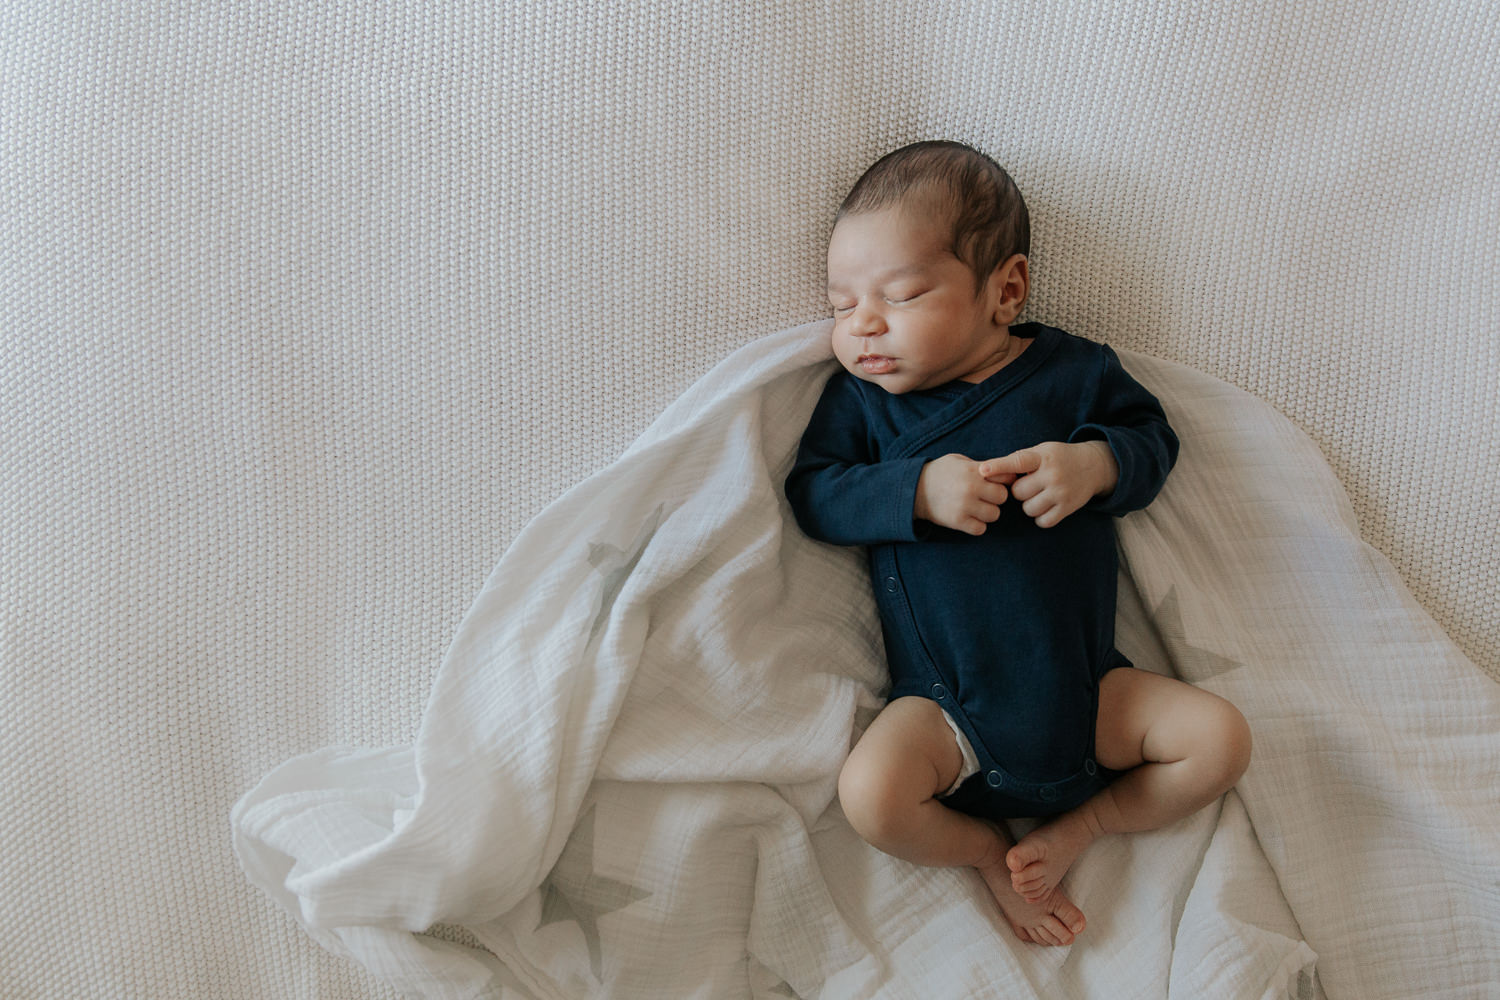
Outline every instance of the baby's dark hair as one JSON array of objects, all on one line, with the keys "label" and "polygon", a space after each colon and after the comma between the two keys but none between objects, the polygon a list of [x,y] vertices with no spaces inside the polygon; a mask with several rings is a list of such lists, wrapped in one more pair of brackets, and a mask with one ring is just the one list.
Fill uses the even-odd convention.
[{"label": "baby's dark hair", "polygon": [[933,211],[947,213],[952,252],[972,270],[979,284],[1012,254],[1029,255],[1029,216],[1022,194],[1008,173],[989,156],[963,143],[934,139],[904,146],[881,157],[856,181],[837,212],[835,222],[847,216],[882,209],[908,201],[914,195],[931,200]]}]

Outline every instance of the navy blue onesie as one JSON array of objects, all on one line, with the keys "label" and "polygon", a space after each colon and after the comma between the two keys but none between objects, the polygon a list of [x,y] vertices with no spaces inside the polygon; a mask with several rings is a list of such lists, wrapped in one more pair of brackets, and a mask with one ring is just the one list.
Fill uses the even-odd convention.
[{"label": "navy blue onesie", "polygon": [[[1178,443],[1156,398],[1125,372],[1111,348],[1040,324],[1023,324],[1010,332],[1032,342],[1018,358],[980,384],[958,383],[896,395],[840,370],[829,380],[812,416],[785,488],[798,523],[809,536],[835,544],[866,546],[892,679],[890,698],[915,695],[933,699],[954,719],[973,745],[981,769],[944,802],[964,812],[995,818],[1054,815],[1086,800],[1115,776],[1092,759],[1099,679],[1110,669],[1131,664],[1113,648],[1117,566],[1113,517],[1143,507],[1157,494],[1177,455]],[[952,452],[982,461],[1048,441],[1078,442],[1093,439],[1106,441],[1120,467],[1117,487],[1048,529],[1038,528],[1013,498],[1002,507],[1001,517],[978,538],[913,518],[917,480],[925,463]]]}]

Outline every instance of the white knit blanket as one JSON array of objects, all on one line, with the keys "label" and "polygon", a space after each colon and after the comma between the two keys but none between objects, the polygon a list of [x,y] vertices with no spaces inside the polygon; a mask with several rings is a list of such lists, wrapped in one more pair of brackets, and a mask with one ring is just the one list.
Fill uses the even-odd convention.
[{"label": "white knit blanket", "polygon": [[1013,939],[973,871],[918,868],[874,852],[855,837],[835,804],[836,772],[884,683],[878,626],[860,552],[809,541],[793,525],[779,487],[830,363],[823,323],[756,341],[725,360],[668,409],[622,457],[548,506],[511,545],[463,622],[438,675],[415,746],[370,750],[335,747],[287,761],[242,798],[234,812],[235,847],[247,872],[327,948],[350,957],[413,997],[1314,997],[1470,996],[1500,980],[1498,687],[1465,660],[1408,595],[1388,562],[1360,541],[1344,494],[1317,449],[1288,422],[1248,394],[1182,366],[1122,350],[1126,366],[1161,399],[1183,441],[1182,458],[1157,502],[1119,522],[1124,565],[1118,643],[1142,667],[1172,672],[1234,700],[1255,730],[1255,761],[1235,793],[1169,829],[1096,842],[1064,883],[1091,921],[1075,946],[1045,950]]}]

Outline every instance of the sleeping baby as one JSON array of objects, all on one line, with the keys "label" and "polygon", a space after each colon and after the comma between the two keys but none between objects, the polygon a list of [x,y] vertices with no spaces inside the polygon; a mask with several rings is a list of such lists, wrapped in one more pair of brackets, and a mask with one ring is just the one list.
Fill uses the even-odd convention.
[{"label": "sleeping baby", "polygon": [[[1029,294],[1029,223],[1023,199],[1009,175],[988,156],[956,142],[924,142],[891,152],[862,175],[839,209],[826,257],[833,349],[843,368],[825,385],[785,489],[802,530],[827,543],[866,546],[893,684],[887,704],[856,743],[839,777],[839,799],[854,830],[877,849],[922,865],[976,867],[1022,941],[1068,945],[1085,926],[1084,914],[1059,890],[1060,881],[1083,849],[1101,834],[1160,828],[1213,802],[1237,781],[1250,760],[1250,730],[1235,706],[1207,691],[1132,666],[1114,647],[1117,560],[1113,518],[1149,504],[1175,462],[1178,443],[1157,400],[1126,372],[1111,348],[1037,323],[1014,324]],[[1048,817],[1015,844],[999,820]]]}]

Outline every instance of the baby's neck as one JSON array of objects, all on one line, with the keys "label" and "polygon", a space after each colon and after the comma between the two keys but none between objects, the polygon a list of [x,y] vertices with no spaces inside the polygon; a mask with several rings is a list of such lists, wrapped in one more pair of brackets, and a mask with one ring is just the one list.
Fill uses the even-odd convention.
[{"label": "baby's neck", "polygon": [[996,354],[987,359],[982,365],[969,374],[960,376],[960,381],[975,383],[982,382],[1011,363],[1023,353],[1031,343],[1030,338],[1023,338],[1012,335],[1007,327],[1001,345]]}]

